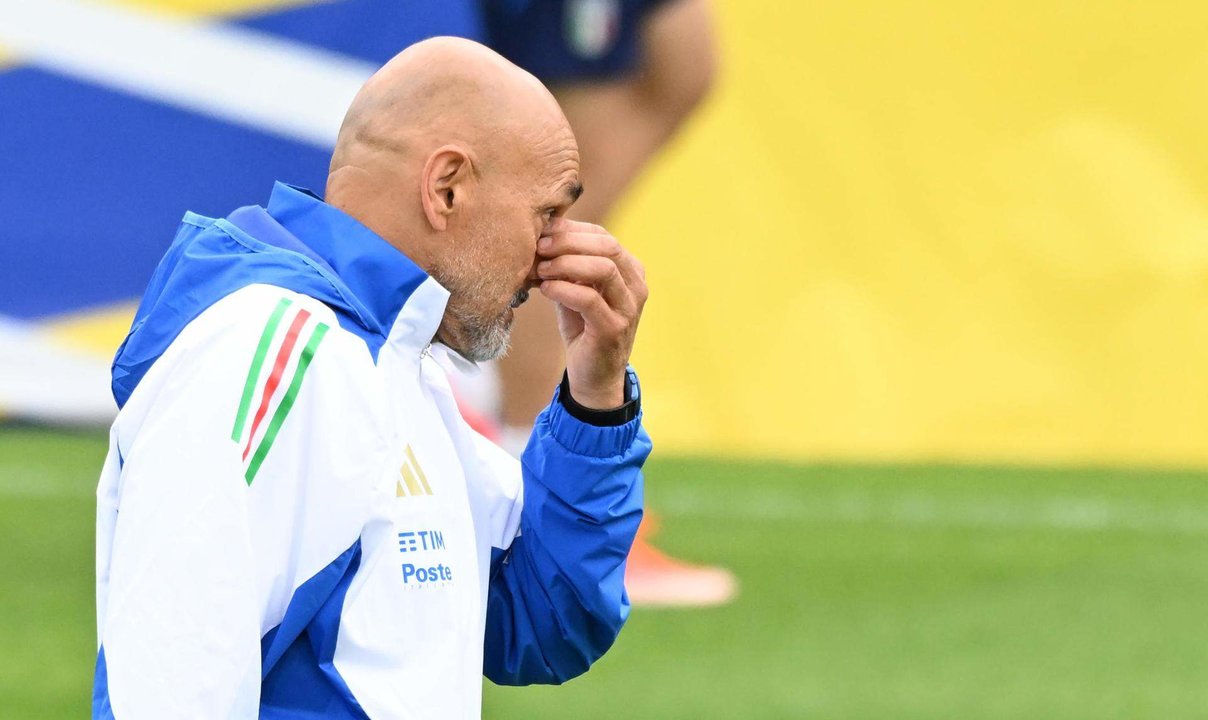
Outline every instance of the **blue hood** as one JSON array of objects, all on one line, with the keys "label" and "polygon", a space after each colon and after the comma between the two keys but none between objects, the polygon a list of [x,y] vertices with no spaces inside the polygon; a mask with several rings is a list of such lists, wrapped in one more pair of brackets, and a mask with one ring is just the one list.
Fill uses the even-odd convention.
[{"label": "blue hood", "polygon": [[153,274],[126,339],[116,353],[112,367],[112,391],[119,407],[123,407],[144,375],[189,322],[226,295],[253,284],[274,285],[319,299],[335,312],[342,327],[362,338],[375,359],[405,301],[429,276],[394,247],[347,214],[327,204],[308,191],[277,182],[267,207],[251,206],[238,209],[224,219],[211,219],[187,212],[173,242]]}]

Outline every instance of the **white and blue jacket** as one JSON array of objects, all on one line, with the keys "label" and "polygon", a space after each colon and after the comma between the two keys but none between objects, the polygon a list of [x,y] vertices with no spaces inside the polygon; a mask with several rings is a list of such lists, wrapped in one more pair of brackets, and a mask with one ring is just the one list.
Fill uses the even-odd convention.
[{"label": "white and blue jacket", "polygon": [[[639,415],[618,425],[594,426],[557,389],[519,463],[468,427],[456,408],[444,367],[462,360],[433,342],[449,293],[411,261],[354,219],[306,192],[278,183],[267,207],[245,207],[220,220],[189,214],[154,276],[113,367],[113,391],[120,407],[98,489],[97,556],[98,651],[93,702],[93,718],[475,718],[481,714],[481,674],[501,684],[558,683],[581,674],[610,647],[630,611],[623,583],[625,560],[642,514],[641,466],[651,449]],[[629,397],[637,399],[636,378],[630,373]]]}]

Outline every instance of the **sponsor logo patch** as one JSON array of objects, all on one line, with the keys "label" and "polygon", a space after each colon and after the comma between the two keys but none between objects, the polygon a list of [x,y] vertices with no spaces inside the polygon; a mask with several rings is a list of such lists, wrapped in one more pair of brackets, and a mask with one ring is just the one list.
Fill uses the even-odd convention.
[{"label": "sponsor logo patch", "polygon": [[402,577],[404,586],[410,589],[450,586],[454,579],[454,574],[451,566],[442,561],[446,548],[444,533],[440,530],[426,529],[427,530],[402,531],[397,534],[399,550],[409,561],[401,564]]}]

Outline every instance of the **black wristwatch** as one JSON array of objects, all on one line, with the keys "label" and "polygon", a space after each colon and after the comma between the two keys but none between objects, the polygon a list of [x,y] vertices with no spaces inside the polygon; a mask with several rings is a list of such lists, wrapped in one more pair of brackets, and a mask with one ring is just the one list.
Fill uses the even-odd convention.
[{"label": "black wristwatch", "polygon": [[636,375],[632,369],[627,369],[623,404],[617,408],[605,410],[590,409],[581,405],[571,396],[568,374],[564,371],[559,394],[559,400],[570,415],[587,424],[603,427],[623,425],[637,417],[640,409],[640,395]]}]

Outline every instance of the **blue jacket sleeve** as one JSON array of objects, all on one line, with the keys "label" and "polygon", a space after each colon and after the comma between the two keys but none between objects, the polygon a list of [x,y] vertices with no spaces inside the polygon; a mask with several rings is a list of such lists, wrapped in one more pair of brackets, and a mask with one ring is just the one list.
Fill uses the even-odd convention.
[{"label": "blue jacket sleeve", "polygon": [[580,675],[611,646],[630,612],[623,581],[626,559],[642,516],[642,465],[651,451],[651,441],[641,426],[641,414],[623,425],[604,428],[584,423],[568,413],[556,392],[552,404],[539,416],[522,460],[524,495],[519,534],[507,550],[493,552],[485,641],[484,675],[501,685],[558,684]]}]

